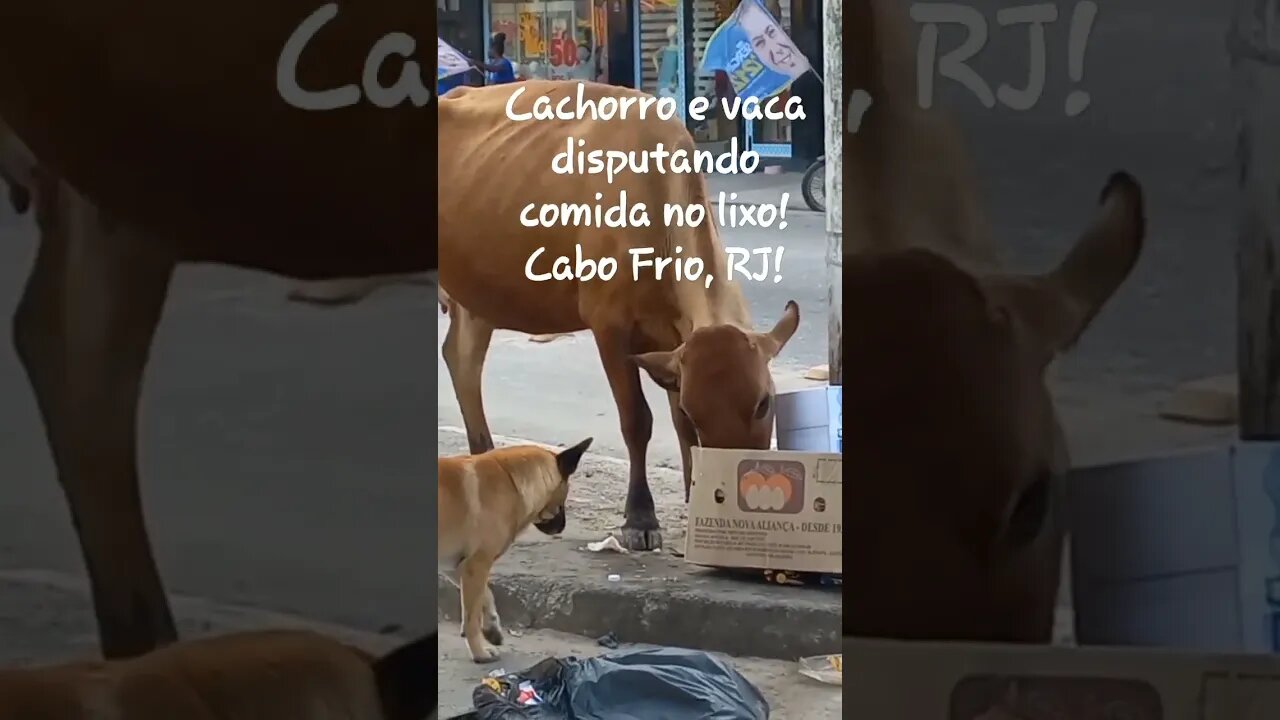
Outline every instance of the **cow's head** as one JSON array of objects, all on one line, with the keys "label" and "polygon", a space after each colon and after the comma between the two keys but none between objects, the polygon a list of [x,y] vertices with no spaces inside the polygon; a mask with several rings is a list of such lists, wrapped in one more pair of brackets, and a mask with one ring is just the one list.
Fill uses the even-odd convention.
[{"label": "cow's head", "polygon": [[775,389],[769,365],[796,331],[799,321],[799,307],[794,301],[788,301],[782,317],[768,333],[749,332],[730,325],[707,326],[694,331],[682,345],[670,352],[650,352],[633,357],[658,385],[678,395],[680,408],[696,430],[699,445],[708,448],[768,449],[772,440]]},{"label": "cow's head", "polygon": [[1118,173],[1106,184],[1099,213],[1059,267],[1045,275],[975,277],[943,257],[922,249],[846,257],[843,320],[845,575],[853,591],[844,599],[845,635],[895,638],[1043,642],[1051,640],[1063,534],[1060,506],[1067,454],[1044,375],[1052,360],[1075,342],[1131,271],[1139,255],[1145,230],[1140,186],[1130,176]]}]

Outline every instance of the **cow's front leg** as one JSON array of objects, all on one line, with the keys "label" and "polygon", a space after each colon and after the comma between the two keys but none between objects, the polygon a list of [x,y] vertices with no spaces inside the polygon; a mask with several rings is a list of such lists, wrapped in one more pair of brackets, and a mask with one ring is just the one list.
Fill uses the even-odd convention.
[{"label": "cow's front leg", "polygon": [[494,443],[484,410],[482,395],[482,376],[487,354],[495,328],[486,321],[475,315],[447,296],[441,295],[444,304],[448,307],[449,325],[441,350],[462,415],[471,454],[479,454],[494,449]]},{"label": "cow's front leg", "polygon": [[618,410],[622,434],[628,451],[630,466],[628,491],[625,504],[621,543],[630,550],[649,550],[659,548],[662,544],[661,531],[646,474],[646,460],[647,446],[652,434],[652,413],[642,392],[639,369],[630,359],[630,332],[615,328],[593,329],[601,360]]},{"label": "cow's front leg", "polygon": [[175,626],[150,547],[137,478],[137,412],[143,372],[174,264],[168,257],[156,255],[162,244],[123,230],[111,231],[88,205],[64,187],[47,180],[36,193],[35,206],[42,233],[38,255],[13,321],[15,347],[33,388],[60,481],[76,528],[91,585],[103,654],[108,658],[131,657],[176,640]]},{"label": "cow's front leg", "polygon": [[692,480],[691,448],[697,445],[697,431],[688,417],[680,406],[679,392],[668,392],[673,423],[680,444],[685,495],[685,502],[689,503]]}]

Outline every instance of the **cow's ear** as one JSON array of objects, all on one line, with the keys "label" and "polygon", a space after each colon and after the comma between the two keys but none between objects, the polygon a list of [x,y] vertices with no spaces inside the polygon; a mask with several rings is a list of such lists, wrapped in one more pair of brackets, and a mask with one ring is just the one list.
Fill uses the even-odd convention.
[{"label": "cow's ear", "polygon": [[991,284],[1004,296],[1002,304],[1018,319],[1046,360],[1073,346],[1106,303],[1130,274],[1140,255],[1145,235],[1145,221],[1142,190],[1137,181],[1127,173],[1115,173],[1103,190],[1100,206],[1092,221],[1058,268],[1041,276],[997,279]]},{"label": "cow's ear", "polygon": [[799,306],[794,300],[789,300],[786,305],[782,316],[768,333],[757,333],[755,337],[757,344],[763,351],[769,359],[776,357],[798,329],[799,319]]},{"label": "cow's ear", "polygon": [[680,360],[681,347],[671,351],[661,351],[645,353],[631,356],[632,360],[642,369],[646,371],[656,384],[670,392],[679,392],[681,375]]}]

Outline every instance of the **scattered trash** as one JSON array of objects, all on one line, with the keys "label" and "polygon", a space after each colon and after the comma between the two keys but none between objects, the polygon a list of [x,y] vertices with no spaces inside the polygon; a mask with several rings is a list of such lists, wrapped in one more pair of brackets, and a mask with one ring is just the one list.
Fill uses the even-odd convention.
[{"label": "scattered trash", "polygon": [[612,582],[616,582],[621,580],[621,576],[618,574],[608,574],[608,580]]},{"label": "scattered trash", "polygon": [[767,720],[771,709],[759,690],[726,661],[706,652],[676,648],[643,648],[610,652],[591,658],[549,658],[524,671],[484,680],[472,693],[477,720],[604,720],[612,718],[651,718],[665,720]]},{"label": "scattered trash", "polygon": [[824,364],[809,368],[804,374],[803,377],[808,380],[823,381],[829,380],[829,365]]},{"label": "scattered trash", "polygon": [[542,705],[542,699],[529,681],[522,681],[519,685],[519,693],[515,701],[522,706]]},{"label": "scattered trash", "polygon": [[528,341],[536,343],[548,343],[564,337],[571,337],[573,333],[553,333],[551,334],[541,334],[529,336]]},{"label": "scattered trash", "polygon": [[[799,586],[813,586],[842,587],[842,576],[837,574],[790,571],[782,570],[764,570],[759,572],[766,582],[773,584]],[[754,572],[742,574],[754,575]]]},{"label": "scattered trash", "polygon": [[624,554],[628,553],[627,549],[623,547],[613,535],[609,535],[604,539],[600,541],[588,543],[585,548],[592,552],[602,552],[607,550]]},{"label": "scattered trash", "polygon": [[794,585],[804,585],[806,584],[799,573],[791,571],[784,571],[764,570],[763,573],[766,581],[777,584]]},{"label": "scattered trash", "polygon": [[842,653],[833,655],[815,656],[801,658],[799,662],[799,673],[805,676],[830,685],[842,685]]},{"label": "scattered trash", "polygon": [[611,631],[600,637],[596,641],[598,645],[611,649],[617,649],[619,646],[619,642],[615,634]]}]

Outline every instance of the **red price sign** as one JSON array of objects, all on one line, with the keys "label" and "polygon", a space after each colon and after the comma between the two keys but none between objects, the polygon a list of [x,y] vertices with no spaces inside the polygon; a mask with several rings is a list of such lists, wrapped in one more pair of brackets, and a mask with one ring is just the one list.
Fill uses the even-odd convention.
[{"label": "red price sign", "polygon": [[574,66],[578,63],[576,43],[572,37],[562,37],[553,38],[550,42],[550,55],[549,60],[551,65],[556,66]]}]

